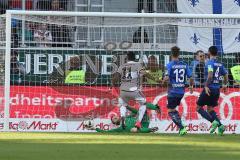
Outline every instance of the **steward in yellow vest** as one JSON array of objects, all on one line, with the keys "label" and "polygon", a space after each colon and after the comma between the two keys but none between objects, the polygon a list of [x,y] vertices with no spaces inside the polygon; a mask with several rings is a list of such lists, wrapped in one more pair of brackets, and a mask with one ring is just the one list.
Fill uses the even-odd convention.
[{"label": "steward in yellow vest", "polygon": [[84,84],[85,82],[85,71],[81,70],[74,70],[72,71],[67,71],[66,74],[65,80],[65,84]]},{"label": "steward in yellow vest", "polygon": [[233,66],[230,70],[231,70],[231,73],[233,77],[234,83],[232,84],[236,85],[240,85],[240,65],[235,65],[237,66]]},{"label": "steward in yellow vest", "polygon": [[235,86],[237,86],[235,85],[240,86],[240,53],[238,53],[235,55],[236,63],[238,63],[234,66],[230,68],[231,73],[233,78],[233,85]]}]

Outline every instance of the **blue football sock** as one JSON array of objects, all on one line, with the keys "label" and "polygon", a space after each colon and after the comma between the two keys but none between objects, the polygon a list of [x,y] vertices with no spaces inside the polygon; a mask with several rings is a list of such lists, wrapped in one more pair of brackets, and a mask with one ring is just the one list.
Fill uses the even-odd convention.
[{"label": "blue football sock", "polygon": [[216,112],[215,111],[212,111],[208,113],[212,116],[212,119],[217,121],[218,123],[219,121],[219,126],[223,125],[222,124],[219,119]]},{"label": "blue football sock", "polygon": [[184,128],[182,124],[182,122],[179,114],[178,111],[172,111],[174,112],[170,112],[168,113],[172,120],[180,129]]},{"label": "blue football sock", "polygon": [[202,117],[211,122],[215,121],[214,120],[210,114],[202,108],[201,107],[198,111],[198,112]]}]

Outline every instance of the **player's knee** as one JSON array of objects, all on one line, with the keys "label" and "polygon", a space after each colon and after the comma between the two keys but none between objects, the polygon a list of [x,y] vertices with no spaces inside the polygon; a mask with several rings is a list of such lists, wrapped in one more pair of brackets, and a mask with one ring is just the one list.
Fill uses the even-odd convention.
[{"label": "player's knee", "polygon": [[121,98],[119,98],[118,101],[118,107],[121,108],[122,106],[127,107],[127,102],[125,101]]},{"label": "player's knee", "polygon": [[146,109],[146,105],[141,105],[139,109],[139,111],[145,111]]},{"label": "player's knee", "polygon": [[175,110],[177,109],[168,109],[168,113],[173,112],[177,111]]},{"label": "player's knee", "polygon": [[140,102],[140,105],[146,105],[146,99],[142,99]]}]

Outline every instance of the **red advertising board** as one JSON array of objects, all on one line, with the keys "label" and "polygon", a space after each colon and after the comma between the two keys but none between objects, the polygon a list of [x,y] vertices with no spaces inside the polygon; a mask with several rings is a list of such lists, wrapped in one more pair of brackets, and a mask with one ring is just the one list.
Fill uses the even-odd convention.
[{"label": "red advertising board", "polygon": [[[109,117],[109,115],[118,113],[118,99],[119,95],[116,89],[111,90],[107,87],[101,86],[103,87],[69,86],[54,87],[44,86],[11,86],[11,97],[10,118],[48,118],[71,119],[87,117],[97,118],[95,117],[105,118]],[[235,120],[240,120],[240,95],[239,88],[229,88],[226,93],[221,93],[219,101],[219,105],[216,109],[222,119]],[[158,103],[158,104],[162,109],[162,115],[152,115],[158,117],[158,119],[163,120],[168,119],[166,105],[166,93],[164,88],[156,87],[145,87],[143,90],[148,102]],[[197,120],[199,117],[196,111],[196,101],[201,89],[195,89],[194,93],[191,95],[187,90],[179,109],[186,120]],[[137,108],[138,106],[133,102],[130,103]],[[1,99],[0,103],[3,103],[3,99]]]}]

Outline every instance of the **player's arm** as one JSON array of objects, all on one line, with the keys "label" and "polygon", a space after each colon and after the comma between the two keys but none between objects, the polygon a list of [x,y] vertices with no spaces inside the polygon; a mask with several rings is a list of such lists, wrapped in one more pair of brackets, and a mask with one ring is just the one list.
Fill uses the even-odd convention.
[{"label": "player's arm", "polygon": [[167,75],[165,75],[162,81],[163,84],[168,82],[169,80],[169,76]]},{"label": "player's arm", "polygon": [[194,81],[192,77],[190,77],[189,80],[189,88],[191,95],[193,93],[194,83]]},{"label": "player's arm", "polygon": [[188,67],[188,65],[186,71],[187,69],[187,76],[189,79],[189,85],[190,93],[193,93],[194,79],[192,77],[192,73],[190,69]]},{"label": "player's arm", "polygon": [[171,71],[171,68],[169,64],[166,66],[166,71],[164,77],[162,81],[162,85],[166,84],[169,80],[169,76]]},{"label": "player's arm", "polygon": [[228,83],[228,74],[226,69],[225,68],[224,66],[223,68],[223,74],[222,72],[223,78],[223,86],[222,87],[224,92],[226,92],[227,87]]},{"label": "player's arm", "polygon": [[206,94],[210,96],[210,91],[209,87],[208,87],[211,82],[212,82],[213,76],[213,65],[212,64],[208,64],[207,67],[207,69],[208,73],[206,83],[205,81],[205,86],[204,86]]},{"label": "player's arm", "polygon": [[223,76],[223,86],[222,87],[224,92],[226,92],[228,81],[228,74],[227,74]]}]

